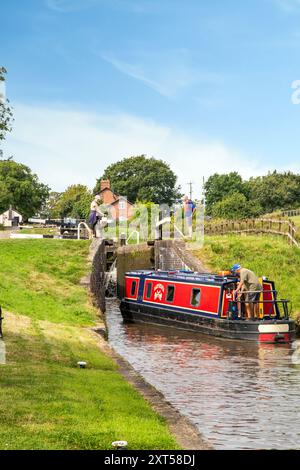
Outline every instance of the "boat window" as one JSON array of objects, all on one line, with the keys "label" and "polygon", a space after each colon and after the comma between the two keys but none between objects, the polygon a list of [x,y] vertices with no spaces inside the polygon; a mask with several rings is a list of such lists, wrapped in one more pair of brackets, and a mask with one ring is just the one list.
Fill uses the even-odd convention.
[{"label": "boat window", "polygon": [[200,305],[201,291],[201,290],[197,288],[193,288],[192,291],[191,298],[191,302],[190,302],[192,306],[197,307]]},{"label": "boat window", "polygon": [[131,287],[131,295],[132,297],[135,296],[137,282],[135,281],[133,281]]},{"label": "boat window", "polygon": [[173,302],[174,298],[175,286],[171,285],[170,284],[167,288],[166,301],[169,302]]},{"label": "boat window", "polygon": [[152,282],[150,282],[147,284],[146,297],[148,299],[150,299],[152,294]]}]

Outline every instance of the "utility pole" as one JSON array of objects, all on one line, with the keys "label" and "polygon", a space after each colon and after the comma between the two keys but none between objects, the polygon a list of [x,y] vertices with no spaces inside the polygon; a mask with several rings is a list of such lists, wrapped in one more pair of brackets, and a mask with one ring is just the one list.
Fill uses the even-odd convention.
[{"label": "utility pole", "polygon": [[202,198],[204,210],[205,210],[206,201],[205,200],[205,178],[203,175],[202,191]]}]

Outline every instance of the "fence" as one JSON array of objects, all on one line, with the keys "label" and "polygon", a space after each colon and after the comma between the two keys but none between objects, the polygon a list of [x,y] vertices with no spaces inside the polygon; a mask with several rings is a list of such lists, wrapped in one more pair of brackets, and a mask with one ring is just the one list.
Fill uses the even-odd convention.
[{"label": "fence", "polygon": [[205,225],[205,234],[210,235],[223,235],[231,233],[242,234],[242,233],[269,234],[278,235],[286,238],[289,243],[300,248],[300,244],[297,240],[297,231],[293,221],[288,220],[260,218],[258,219],[252,219],[240,221],[226,221],[215,224],[208,222]]},{"label": "fence", "polygon": [[282,217],[290,217],[299,216],[300,214],[300,208],[296,209],[294,209],[282,211],[281,214]]}]

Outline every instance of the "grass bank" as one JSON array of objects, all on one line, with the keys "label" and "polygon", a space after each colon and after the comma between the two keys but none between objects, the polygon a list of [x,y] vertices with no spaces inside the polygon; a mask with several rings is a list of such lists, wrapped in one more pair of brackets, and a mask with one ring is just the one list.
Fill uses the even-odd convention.
[{"label": "grass bank", "polygon": [[193,249],[193,254],[201,259],[214,272],[228,269],[235,263],[239,263],[252,270],[260,276],[268,276],[276,282],[276,286],[279,293],[279,297],[290,299],[293,307],[292,316],[296,316],[300,311],[300,287],[298,278],[300,270],[300,249],[288,245],[285,241],[275,237],[269,236],[248,236],[228,235],[226,236],[206,236],[204,245],[201,249],[197,248]]},{"label": "grass bank", "polygon": [[79,286],[79,282],[89,269],[86,260],[90,243],[83,241],[55,240],[39,239],[37,240],[9,240],[1,241],[0,248],[0,303],[6,310],[29,316],[36,319],[82,325],[92,325],[96,322],[97,312],[92,306],[86,291]]},{"label": "grass bank", "polygon": [[[1,272],[0,276],[1,302],[5,309],[4,331],[7,354],[7,364],[0,367],[0,449],[110,449],[112,440],[127,439],[130,449],[178,449],[177,445],[164,421],[119,373],[115,362],[104,353],[99,346],[103,340],[88,327],[97,324],[97,311],[90,305],[88,291],[78,286],[78,280],[87,272],[86,259],[89,243],[83,242],[44,240],[9,240],[0,242]],[[80,360],[89,362],[87,369],[79,369],[76,363]]]},{"label": "grass bank", "polygon": [[295,223],[297,230],[298,231],[300,231],[300,215],[292,217],[291,216],[291,220]]},{"label": "grass bank", "polygon": [[35,227],[31,228],[21,228],[20,233],[23,234],[30,234],[49,235],[59,235],[59,231],[58,227],[51,227],[44,228],[46,227]]}]

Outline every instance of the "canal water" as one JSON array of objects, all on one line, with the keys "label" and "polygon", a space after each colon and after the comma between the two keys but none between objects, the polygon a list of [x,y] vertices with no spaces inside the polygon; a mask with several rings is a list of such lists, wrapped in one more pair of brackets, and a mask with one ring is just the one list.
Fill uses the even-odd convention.
[{"label": "canal water", "polygon": [[118,301],[110,298],[107,302],[107,322],[109,330],[109,343],[120,354],[151,384],[161,391],[167,400],[198,427],[203,436],[217,449],[300,449],[300,365],[294,364],[292,360],[293,351],[289,345],[261,345],[213,338],[197,333],[187,332],[166,327],[137,324],[123,324]]}]

